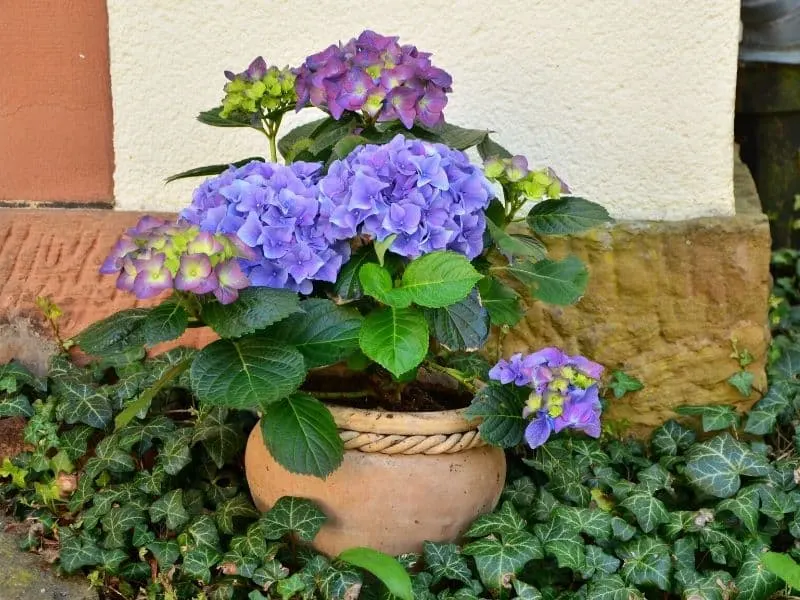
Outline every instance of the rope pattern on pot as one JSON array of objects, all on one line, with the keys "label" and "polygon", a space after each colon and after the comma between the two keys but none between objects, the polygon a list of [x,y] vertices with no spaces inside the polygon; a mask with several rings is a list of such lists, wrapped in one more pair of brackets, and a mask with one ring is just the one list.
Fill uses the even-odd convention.
[{"label": "rope pattern on pot", "polygon": [[339,434],[346,450],[357,450],[368,453],[399,454],[409,455],[418,454],[436,455],[441,454],[451,454],[486,445],[485,441],[480,438],[478,430],[473,430],[461,433],[426,435],[406,435],[367,433],[349,430],[340,430]]}]

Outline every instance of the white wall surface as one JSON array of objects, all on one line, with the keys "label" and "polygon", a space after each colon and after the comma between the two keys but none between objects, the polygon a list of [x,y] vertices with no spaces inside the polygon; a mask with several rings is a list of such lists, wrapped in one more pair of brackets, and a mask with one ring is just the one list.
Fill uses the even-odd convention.
[{"label": "white wall surface", "polygon": [[297,65],[308,55],[369,28],[434,53],[433,62],[453,74],[454,86],[445,115],[450,123],[496,130],[498,141],[514,152],[527,155],[532,165],[553,167],[576,193],[606,205],[616,218],[668,220],[733,213],[732,176],[732,135],[740,0],[427,0],[392,2],[334,2],[330,0],[108,0],[116,156],[115,193],[118,210],[177,210],[190,201],[193,182],[163,183],[165,176],[196,166],[267,154],[266,139],[257,132],[211,128],[194,121],[197,112],[220,104],[225,69],[241,72],[255,55],[263,54],[269,64]]}]

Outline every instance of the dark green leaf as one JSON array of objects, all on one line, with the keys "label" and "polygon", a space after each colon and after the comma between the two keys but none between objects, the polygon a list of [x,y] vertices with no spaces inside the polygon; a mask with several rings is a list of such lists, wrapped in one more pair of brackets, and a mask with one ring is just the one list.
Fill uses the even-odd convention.
[{"label": "dark green leaf", "polygon": [[334,294],[345,301],[360,299],[364,294],[359,278],[359,273],[360,269],[364,264],[371,263],[375,263],[376,259],[375,255],[371,248],[367,246],[360,249],[352,255],[349,261],[343,265],[340,271],[336,282],[334,286]]},{"label": "dark green leaf", "polygon": [[466,416],[471,419],[483,416],[483,420],[479,427],[479,431],[482,438],[488,443],[506,448],[511,448],[521,443],[527,422],[522,416],[525,398],[519,388],[491,383],[478,392],[466,412]]},{"label": "dark green leaf", "polygon": [[589,584],[589,597],[592,600],[644,600],[644,595],[634,587],[628,587],[621,577],[617,575],[607,575],[609,576],[594,577]]},{"label": "dark green leaf", "polygon": [[301,311],[298,294],[287,290],[256,286],[247,288],[241,291],[237,300],[233,303],[224,305],[215,300],[206,301],[202,305],[201,314],[204,322],[210,326],[221,338],[235,338],[256,332],[282,320],[290,315]]},{"label": "dark green leaf", "polygon": [[221,554],[213,548],[206,546],[200,546],[186,553],[183,558],[183,569],[184,573],[194,579],[198,579],[204,583],[209,583],[211,579],[211,574],[210,570],[221,558]]},{"label": "dark green leaf", "polygon": [[512,156],[510,152],[500,145],[494,142],[487,134],[477,146],[478,153],[484,161],[489,158],[493,157],[504,158],[511,158]]},{"label": "dark green leaf", "polygon": [[591,578],[595,573],[600,572],[606,574],[610,574],[614,573],[618,570],[621,563],[619,559],[609,554],[605,553],[602,549],[597,546],[591,545],[587,545],[585,550],[586,556],[586,566],[582,573],[585,579]]},{"label": "dark green leaf", "polygon": [[264,410],[262,421],[262,431],[265,442],[275,460],[290,472],[325,477],[337,468],[343,460],[344,446],[338,434],[337,427],[329,410],[317,399],[307,394],[298,393],[269,405]]},{"label": "dark green leaf", "polygon": [[694,443],[696,436],[694,432],[689,429],[682,426],[674,420],[670,420],[654,431],[651,440],[651,447],[656,454],[660,456],[675,456],[688,448]]},{"label": "dark green leaf", "polygon": [[584,542],[580,536],[579,531],[572,523],[554,518],[548,522],[535,525],[533,529],[536,535],[541,542],[546,554],[555,558],[560,568],[569,568],[575,571],[583,570],[585,562]]},{"label": "dark green leaf", "polygon": [[34,410],[28,398],[22,394],[18,394],[7,398],[0,398],[0,418],[11,417],[32,417],[34,414]]},{"label": "dark green leaf", "polygon": [[103,545],[108,549],[125,548],[128,543],[128,532],[138,525],[143,525],[145,522],[145,516],[142,510],[135,506],[129,504],[117,507],[112,507],[108,513],[102,520],[103,531],[107,534]]},{"label": "dark green leaf", "polygon": [[718,512],[727,510],[733,513],[741,522],[744,527],[750,532],[755,533],[758,524],[760,501],[759,491],[757,486],[749,486],[740,490],[736,496],[722,501],[717,507]]},{"label": "dark green leaf", "polygon": [[419,365],[427,354],[429,339],[427,323],[422,313],[414,308],[405,308],[397,309],[386,307],[371,312],[362,325],[359,340],[361,350],[370,358],[398,377],[410,371]]},{"label": "dark green leaf", "polygon": [[175,475],[191,462],[191,458],[190,443],[192,435],[192,429],[188,428],[182,428],[175,432],[165,441],[158,458],[158,462],[162,467],[165,473],[171,475]]},{"label": "dark green leaf", "polygon": [[220,116],[221,106],[201,112],[197,115],[197,120],[204,124],[217,127],[250,127],[254,128],[250,118],[228,118]]},{"label": "dark green leaf", "polygon": [[768,465],[765,458],[754,453],[742,443],[736,440],[726,432],[700,444],[696,444],[689,450],[685,473],[690,482],[704,492],[720,498],[732,497],[740,487],[740,475],[756,477],[766,475],[768,471]]},{"label": "dark green leaf", "polygon": [[578,233],[612,221],[605,208],[597,204],[578,197],[562,197],[558,199],[550,199],[539,202],[532,207],[526,219],[529,226],[533,231],[541,235],[564,235]]},{"label": "dark green leaf", "polygon": [[461,550],[463,554],[473,556],[481,580],[488,589],[496,591],[503,589],[512,578],[519,573],[526,564],[531,560],[542,557],[542,549],[538,539],[523,530],[504,536],[501,541],[491,537],[481,539],[470,543]]},{"label": "dark green leaf", "polygon": [[277,145],[278,149],[287,162],[292,162],[296,153],[293,149],[299,141],[309,139],[314,132],[324,124],[328,122],[329,117],[325,117],[299,126],[291,130],[279,140]]},{"label": "dark green leaf", "polygon": [[466,537],[481,537],[493,534],[508,535],[525,529],[526,522],[515,509],[511,502],[504,502],[501,508],[492,513],[480,516],[472,524],[464,535]]},{"label": "dark green leaf", "polygon": [[654,586],[666,592],[670,587],[671,561],[668,546],[656,538],[645,537],[631,541],[618,552],[618,556],[623,560],[621,574],[629,584],[637,586]]},{"label": "dark green leaf", "polygon": [[175,302],[167,301],[152,309],[147,315],[142,324],[142,335],[146,344],[151,346],[180,337],[187,328],[189,315],[182,305]]},{"label": "dark green leaf", "polygon": [[651,533],[659,524],[666,523],[669,519],[669,514],[663,502],[654,496],[648,490],[641,490],[633,493],[623,500],[619,505],[629,510],[634,516],[642,529],[646,533]]},{"label": "dark green leaf", "polygon": [[506,269],[514,277],[529,288],[534,297],[544,302],[559,305],[567,305],[576,303],[583,296],[588,280],[588,272],[583,262],[575,256],[570,256],[565,259],[559,261],[544,259],[534,263],[523,261],[510,265]]},{"label": "dark green leaf", "polygon": [[306,499],[286,496],[279,499],[268,512],[263,515],[260,521],[264,535],[267,539],[276,540],[281,538],[288,533],[294,533],[303,541],[311,543],[326,519],[325,514],[311,501]]},{"label": "dark green leaf", "polygon": [[524,314],[519,295],[511,288],[493,277],[486,277],[477,283],[482,302],[489,314],[492,325],[515,325],[520,321]]},{"label": "dark green leaf", "polygon": [[236,529],[235,524],[237,519],[251,519],[259,516],[259,512],[257,511],[248,497],[244,495],[238,495],[222,503],[217,507],[216,514],[217,523],[221,532],[227,534],[232,534]]},{"label": "dark green leaf", "polygon": [[94,386],[75,380],[62,379],[58,383],[57,388],[61,398],[61,407],[64,420],[67,424],[83,423],[97,429],[103,429],[110,423],[112,416],[112,410],[109,398]]},{"label": "dark green leaf", "polygon": [[70,459],[74,461],[80,458],[86,453],[89,440],[96,430],[86,425],[77,425],[60,435],[60,449],[68,454]]},{"label": "dark green leaf", "polygon": [[445,144],[450,147],[459,150],[466,150],[485,141],[490,131],[486,130],[470,129],[461,127],[448,123],[444,123],[440,126],[428,130],[432,132]]},{"label": "dark green leaf", "polygon": [[164,521],[167,527],[172,530],[176,530],[189,521],[189,515],[183,503],[183,489],[174,489],[160,498],[151,505],[149,511],[152,522],[157,523]]},{"label": "dark green leaf", "polygon": [[563,506],[556,509],[553,518],[563,520],[564,524],[570,529],[577,530],[599,541],[604,541],[610,539],[612,532],[612,517],[609,513],[592,508],[584,508]]},{"label": "dark green leaf", "polygon": [[423,545],[423,551],[425,560],[426,570],[434,576],[434,583],[445,579],[464,582],[462,583],[469,584],[471,580],[471,572],[466,561],[455,544],[438,543],[426,541]]},{"label": "dark green leaf", "polygon": [[132,344],[138,341],[142,341],[139,335],[139,331],[150,309],[130,309],[118,312],[107,318],[92,324],[76,336],[74,340],[86,353],[94,355],[101,355],[110,349]]},{"label": "dark green leaf", "polygon": [[537,488],[529,476],[524,476],[515,480],[510,484],[507,485],[503,492],[503,498],[511,502],[518,507],[529,507],[535,500]]},{"label": "dark green leaf", "polygon": [[498,250],[509,260],[513,261],[514,258],[526,258],[535,261],[543,259],[547,256],[547,249],[541,241],[534,237],[518,234],[510,234],[487,218],[487,228]]},{"label": "dark green leaf", "polygon": [[[4,391],[10,394],[16,392],[26,385],[30,386],[39,391],[46,391],[47,387],[46,382],[38,378],[27,368],[19,362],[13,360],[0,366],[0,391]],[[51,375],[53,374],[51,367]]]},{"label": "dark green leaf", "polygon": [[735,578],[735,584],[739,594],[736,600],[759,600],[768,598],[781,587],[780,579],[762,564],[763,554],[770,549],[759,541],[753,541],[747,549],[745,558]]},{"label": "dark green leaf", "polygon": [[284,344],[277,343],[264,336],[254,335],[235,340],[219,340],[205,347],[194,361],[191,370],[192,387],[200,400],[215,405],[233,408],[252,408],[269,404],[287,396],[297,389],[305,379],[306,371],[302,354],[297,350]]},{"label": "dark green leaf", "polygon": [[60,539],[59,559],[62,568],[69,573],[74,572],[81,568],[97,565],[102,562],[102,553],[100,549],[91,539],[84,535],[78,536],[66,530],[61,532]]},{"label": "dark green leaf", "polygon": [[792,391],[787,383],[779,383],[771,386],[767,392],[755,405],[748,413],[744,432],[756,435],[765,435],[771,433],[774,429],[778,418],[791,404]]},{"label": "dark green leaf", "polygon": [[229,163],[216,164],[192,168],[170,176],[165,179],[165,183],[168,183],[185,178],[214,176],[222,173],[232,166],[237,168],[256,161],[262,162],[266,161],[263,157],[255,156],[247,158]]},{"label": "dark green leaf", "polygon": [[424,311],[432,336],[444,347],[452,351],[475,351],[483,347],[489,335],[489,315],[486,309],[481,305],[477,292],[473,290],[466,299],[446,307],[434,309],[425,309]]}]

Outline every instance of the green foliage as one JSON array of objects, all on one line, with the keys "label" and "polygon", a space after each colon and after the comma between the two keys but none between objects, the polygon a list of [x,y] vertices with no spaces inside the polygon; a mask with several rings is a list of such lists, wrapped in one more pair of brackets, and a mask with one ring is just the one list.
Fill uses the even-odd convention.
[{"label": "green foliage", "polygon": [[613,392],[615,398],[619,399],[628,393],[639,391],[644,388],[644,384],[640,380],[621,371],[617,370],[612,373],[612,378],[608,386]]},{"label": "green foliage", "polygon": [[536,233],[542,235],[562,235],[578,233],[611,221],[607,212],[602,206],[577,197],[562,197],[562,198],[545,200],[532,207],[526,219],[529,226]]}]

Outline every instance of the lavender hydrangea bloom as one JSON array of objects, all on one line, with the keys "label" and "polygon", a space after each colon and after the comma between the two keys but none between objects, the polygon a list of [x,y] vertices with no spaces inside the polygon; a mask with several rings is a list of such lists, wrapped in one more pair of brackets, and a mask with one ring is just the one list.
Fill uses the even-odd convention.
[{"label": "lavender hydrangea bloom", "polygon": [[447,103],[447,92],[451,91],[452,78],[444,71],[432,65],[429,53],[421,52],[411,45],[400,45],[397,37],[389,37],[367,30],[346,44],[332,45],[323,51],[308,57],[302,66],[296,70],[295,90],[298,110],[309,104],[327,110],[337,121],[345,111],[362,112],[372,120],[383,121],[400,120],[409,130],[416,121],[430,127],[443,123],[443,110]]},{"label": "lavender hydrangea bloom", "polygon": [[486,226],[484,211],[493,196],[492,187],[479,168],[471,164],[464,153],[445,146],[420,140],[410,140],[398,135],[387,144],[362,146],[343,159],[332,163],[326,176],[320,180],[320,216],[330,240],[356,237],[362,235],[381,241],[393,235],[397,236],[389,249],[399,255],[412,258],[438,250],[454,250],[472,259],[483,251],[483,234]]},{"label": "lavender hydrangea bloom", "polygon": [[599,437],[601,433],[600,417],[602,409],[599,397],[598,381],[604,371],[602,366],[580,355],[570,356],[559,349],[550,347],[527,355],[519,353],[512,356],[507,360],[500,360],[489,372],[490,378],[503,384],[513,384],[519,387],[529,387],[531,391],[523,411],[523,417],[531,419],[525,431],[525,440],[531,448],[539,447],[547,441],[552,433],[557,433],[565,429],[581,431],[592,437]]},{"label": "lavender hydrangea bloom", "polygon": [[236,238],[200,232],[199,227],[174,224],[146,215],[116,243],[100,268],[101,274],[117,274],[117,289],[131,292],[141,299],[149,299],[171,289],[195,293],[199,295],[213,293],[221,303],[226,304],[236,300],[239,290],[249,285],[249,280],[243,279],[239,261],[252,261],[255,255]]},{"label": "lavender hydrangea bloom", "polygon": [[196,189],[190,206],[181,212],[181,220],[198,226],[202,231],[235,235],[242,244],[254,252],[256,258],[242,264],[244,276],[254,285],[288,289],[307,294],[313,290],[313,281],[335,282],[340,268],[350,257],[349,235],[330,226],[327,219],[322,218],[317,186],[321,164],[296,162],[288,166],[254,161],[240,167],[231,167],[219,176],[207,180]]}]

